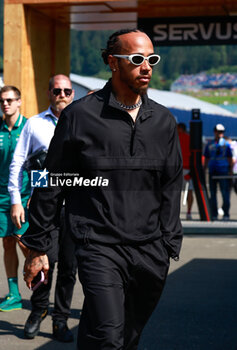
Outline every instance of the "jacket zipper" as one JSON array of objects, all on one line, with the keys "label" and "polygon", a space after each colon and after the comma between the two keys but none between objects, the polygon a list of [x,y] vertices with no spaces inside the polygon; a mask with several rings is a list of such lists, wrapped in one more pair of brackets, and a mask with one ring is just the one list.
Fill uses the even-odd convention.
[{"label": "jacket zipper", "polygon": [[130,144],[130,155],[133,156],[134,154],[134,146],[135,130],[135,122],[134,124],[133,120],[131,120],[131,126],[132,130]]},{"label": "jacket zipper", "polygon": [[134,156],[134,143],[136,128],[137,121],[139,120],[143,113],[139,114],[134,123],[133,119],[129,114],[130,120],[130,125],[132,130],[130,144],[130,156]]},{"label": "jacket zipper", "polygon": [[134,156],[134,142],[136,129],[136,125],[141,116],[141,114],[136,118],[135,123],[133,120],[131,116],[129,117],[131,118],[130,121],[131,121],[130,123],[132,131],[131,135],[130,148],[130,155],[133,156]]}]

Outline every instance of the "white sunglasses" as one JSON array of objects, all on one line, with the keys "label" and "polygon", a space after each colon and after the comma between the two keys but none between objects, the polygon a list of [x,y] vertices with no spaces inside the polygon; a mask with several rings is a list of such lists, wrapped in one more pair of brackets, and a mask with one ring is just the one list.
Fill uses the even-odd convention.
[{"label": "white sunglasses", "polygon": [[139,54],[123,55],[119,55],[115,54],[113,55],[114,57],[123,58],[128,60],[133,64],[138,66],[141,65],[146,59],[151,67],[159,63],[160,59],[160,56],[156,54],[149,55],[148,57],[144,57],[143,55]]}]

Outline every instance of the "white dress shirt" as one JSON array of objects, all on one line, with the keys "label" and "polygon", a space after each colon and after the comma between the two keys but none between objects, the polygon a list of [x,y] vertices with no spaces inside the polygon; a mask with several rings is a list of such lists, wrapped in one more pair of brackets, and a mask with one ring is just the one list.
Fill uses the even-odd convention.
[{"label": "white dress shirt", "polygon": [[17,144],[14,153],[12,161],[10,167],[10,173],[8,186],[8,190],[10,194],[11,200],[11,204],[21,204],[21,197],[20,193],[22,184],[22,178],[23,166],[28,156],[39,149],[44,149],[48,150],[49,145],[52,138],[54,134],[55,127],[57,123],[58,119],[53,113],[50,107],[45,111],[28,119],[21,133]]}]

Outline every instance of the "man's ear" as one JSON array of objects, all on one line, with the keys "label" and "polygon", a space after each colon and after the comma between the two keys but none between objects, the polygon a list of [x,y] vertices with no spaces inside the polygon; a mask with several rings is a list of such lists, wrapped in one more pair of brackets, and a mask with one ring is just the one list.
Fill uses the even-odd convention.
[{"label": "man's ear", "polygon": [[19,100],[18,98],[18,107],[20,107],[22,103],[21,97]]},{"label": "man's ear", "polygon": [[115,72],[118,68],[117,58],[112,55],[108,55],[108,63],[112,72]]}]

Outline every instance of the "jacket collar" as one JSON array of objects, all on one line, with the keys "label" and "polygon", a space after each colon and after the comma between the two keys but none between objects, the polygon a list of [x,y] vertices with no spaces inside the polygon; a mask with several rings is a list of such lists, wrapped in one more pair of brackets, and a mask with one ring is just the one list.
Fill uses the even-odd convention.
[{"label": "jacket collar", "polygon": [[[104,100],[105,106],[106,107],[110,108],[110,107],[114,108],[123,112],[125,112],[125,110],[118,105],[115,100],[115,98],[112,92],[112,79],[110,78],[109,80],[103,88],[96,93],[96,97],[100,100]],[[153,109],[150,104],[147,94],[143,94],[145,95],[142,95],[142,104],[139,111],[139,117],[142,121],[152,116],[153,114]]]},{"label": "jacket collar", "polygon": [[[23,120],[23,117],[20,113],[12,129],[14,129],[18,128],[21,124]],[[2,131],[5,127],[8,131],[8,127],[4,119],[2,117],[2,120],[0,124],[0,128]]]}]

